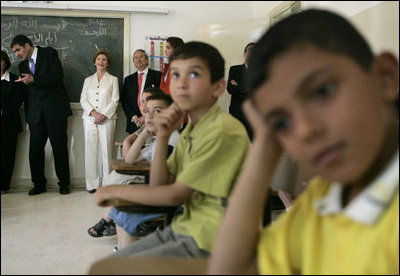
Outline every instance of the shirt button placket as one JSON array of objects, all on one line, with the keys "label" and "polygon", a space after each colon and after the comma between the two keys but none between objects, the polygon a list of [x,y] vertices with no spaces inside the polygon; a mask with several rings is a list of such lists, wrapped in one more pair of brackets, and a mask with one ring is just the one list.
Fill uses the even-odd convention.
[{"label": "shirt button placket", "polygon": [[99,96],[99,88],[100,84],[98,84],[97,87],[98,89],[96,93],[96,110],[98,108]]}]

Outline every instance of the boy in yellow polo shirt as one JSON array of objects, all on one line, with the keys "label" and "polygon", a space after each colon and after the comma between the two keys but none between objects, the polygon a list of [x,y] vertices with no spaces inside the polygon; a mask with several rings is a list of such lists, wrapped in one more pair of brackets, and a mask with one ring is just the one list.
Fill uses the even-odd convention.
[{"label": "boy in yellow polo shirt", "polygon": [[[219,51],[210,45],[199,42],[191,42],[177,48],[170,57],[170,72],[171,76],[170,89],[174,103],[168,108],[163,110],[157,117],[157,142],[154,156],[151,166],[149,186],[110,186],[99,188],[95,194],[96,203],[102,207],[111,197],[149,205],[184,205],[184,213],[174,218],[170,226],[161,231],[157,231],[117,252],[115,256],[158,256],[195,257],[209,257],[215,236],[224,215],[227,199],[238,175],[250,144],[246,131],[242,124],[219,107],[217,99],[225,91],[226,83],[224,79],[224,60]],[[180,135],[180,139],[171,156],[167,159],[168,138],[181,122],[187,112],[191,120]]]},{"label": "boy in yellow polo shirt", "polygon": [[[374,56],[367,43],[358,32],[346,19],[327,11],[309,10],[289,17],[272,26],[253,47],[248,70],[248,87],[251,99],[244,104],[245,112],[255,132],[253,143],[241,174],[233,192],[227,212],[216,241],[208,272],[215,274],[299,274],[399,274],[399,171],[398,76],[398,61],[391,53],[384,53]],[[304,192],[286,213],[264,230],[260,231],[260,219],[268,187],[282,149],[288,152],[304,170],[315,175]]]}]

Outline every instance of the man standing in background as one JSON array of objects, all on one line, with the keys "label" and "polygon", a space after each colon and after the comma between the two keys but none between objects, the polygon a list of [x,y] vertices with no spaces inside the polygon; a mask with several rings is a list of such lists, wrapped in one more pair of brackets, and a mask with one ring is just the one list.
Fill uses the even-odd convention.
[{"label": "man standing in background", "polygon": [[247,44],[244,50],[245,63],[240,65],[231,66],[229,71],[229,75],[227,85],[227,90],[231,97],[231,102],[229,108],[229,113],[233,115],[236,118],[243,123],[246,129],[249,136],[250,140],[252,140],[252,131],[246,119],[243,114],[242,109],[242,104],[246,96],[246,92],[244,86],[244,79],[247,68],[248,61],[250,54],[251,49],[255,43],[251,42],[251,43]]},{"label": "man standing in background", "polygon": [[31,176],[34,187],[29,191],[29,195],[35,195],[46,192],[46,186],[47,180],[44,173],[45,159],[45,146],[48,138],[50,140],[54,155],[54,159],[56,174],[58,178],[59,194],[69,194],[70,177],[68,151],[67,144],[68,140],[67,133],[67,118],[73,114],[70,105],[63,81],[63,69],[56,50],[51,47],[46,47],[34,46],[29,38],[24,35],[18,35],[13,38],[10,46],[15,53],[21,60],[19,65],[20,77],[16,82],[23,82],[27,87],[27,94],[25,104],[25,117],[29,127],[30,135],[29,160],[31,172]]},{"label": "man standing in background", "polygon": [[124,81],[122,92],[120,96],[120,101],[124,110],[127,120],[126,132],[130,134],[136,131],[144,122],[144,118],[141,114],[140,109],[141,101],[145,101],[142,97],[143,90],[148,87],[160,87],[161,72],[153,70],[148,67],[149,63],[149,58],[146,52],[141,49],[139,49],[134,52],[133,59],[134,64],[138,71],[126,77]]}]

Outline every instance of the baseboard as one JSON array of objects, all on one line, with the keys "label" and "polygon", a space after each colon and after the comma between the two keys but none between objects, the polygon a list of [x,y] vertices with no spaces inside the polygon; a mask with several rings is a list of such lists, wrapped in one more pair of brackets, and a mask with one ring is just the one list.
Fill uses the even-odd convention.
[{"label": "baseboard", "polygon": [[[21,191],[27,191],[32,188],[34,187],[30,178],[19,178],[17,179],[12,179],[11,184],[11,188],[12,190]],[[71,178],[70,181],[71,181],[69,187],[72,189],[86,189],[85,178]],[[56,178],[50,178],[52,179],[47,179],[47,183],[46,188],[49,189],[58,189],[59,187],[57,183],[58,183],[58,179]]]}]

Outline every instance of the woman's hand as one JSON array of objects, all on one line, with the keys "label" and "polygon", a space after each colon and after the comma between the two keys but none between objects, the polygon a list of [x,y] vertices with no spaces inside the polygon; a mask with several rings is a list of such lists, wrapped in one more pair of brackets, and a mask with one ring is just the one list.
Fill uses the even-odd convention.
[{"label": "woman's hand", "polygon": [[94,123],[97,124],[101,124],[105,119],[106,121],[107,117],[101,113],[98,112],[94,110],[89,114],[95,118]]}]

